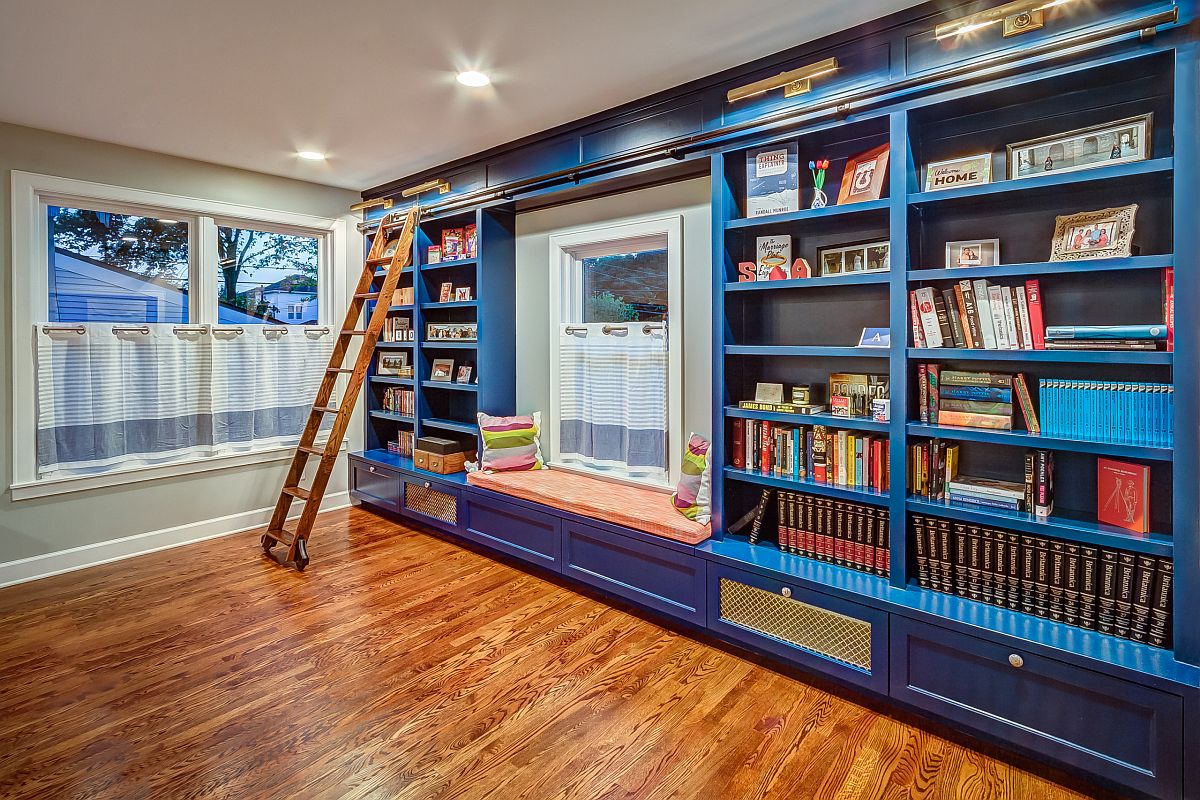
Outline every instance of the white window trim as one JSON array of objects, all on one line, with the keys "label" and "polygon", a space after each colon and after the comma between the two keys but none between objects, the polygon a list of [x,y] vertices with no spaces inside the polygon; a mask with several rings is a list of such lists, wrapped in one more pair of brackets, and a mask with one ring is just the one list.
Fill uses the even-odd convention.
[{"label": "white window trim", "polygon": [[295,213],[19,171],[11,171],[12,236],[11,361],[13,372],[11,439],[13,471],[9,487],[14,501],[229,467],[287,459],[291,448],[274,448],[87,475],[38,480],[36,469],[36,377],[33,350],[34,325],[48,321],[48,228],[45,206],[97,203],[129,213],[155,215],[164,210],[189,223],[190,251],[199,269],[189,288],[189,321],[198,325],[217,298],[216,254],[209,249],[217,225],[249,226],[271,232],[319,237],[318,313],[321,324],[333,326],[338,306],[347,295],[346,220]]},{"label": "white window trim", "polygon": [[[679,480],[680,459],[677,455],[683,446],[683,344],[682,339],[683,329],[683,217],[679,215],[634,217],[600,225],[580,226],[549,235],[550,359],[550,406],[547,416],[548,441],[543,442],[550,466],[607,480],[670,492]],[[581,261],[585,258],[621,251],[617,244],[636,246],[639,239],[660,239],[665,236],[667,241],[668,300],[668,443],[667,450],[668,472],[666,480],[614,475],[560,460],[558,448],[560,429],[559,402],[559,331],[562,324],[582,320]]]}]

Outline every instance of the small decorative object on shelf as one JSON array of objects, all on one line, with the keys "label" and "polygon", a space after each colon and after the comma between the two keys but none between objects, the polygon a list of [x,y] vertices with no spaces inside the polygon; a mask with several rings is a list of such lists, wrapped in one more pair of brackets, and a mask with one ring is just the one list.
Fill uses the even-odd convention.
[{"label": "small decorative object on shelf", "polygon": [[860,339],[857,346],[867,348],[880,348],[885,349],[890,347],[890,329],[885,327],[872,328],[868,327],[863,329]]},{"label": "small decorative object on shelf", "polygon": [[765,236],[756,238],[756,281],[785,280],[788,276],[786,268],[791,261],[791,238],[788,234],[778,236]]},{"label": "small decorative object on shelf", "polygon": [[385,343],[405,342],[414,341],[414,332],[411,328],[411,320],[407,317],[399,316],[388,317],[381,334],[381,341]]},{"label": "small decorative object on shelf", "polygon": [[1064,173],[1144,160],[1150,158],[1150,141],[1153,115],[1148,113],[1140,116],[1013,144],[1007,146],[1008,175],[1010,179],[1029,177],[1050,172]]},{"label": "small decorative object on shelf", "polygon": [[464,229],[463,254],[463,258],[475,258],[477,255],[478,239],[477,226],[473,223],[466,225]]},{"label": "small decorative object on shelf", "polygon": [[828,159],[810,160],[808,164],[814,183],[814,196],[810,208],[815,209],[825,208],[828,204],[828,198],[823,189],[826,177],[826,172],[830,163]]},{"label": "small decorative object on shelf", "polygon": [[798,384],[791,387],[791,402],[795,404],[808,404],[812,402],[813,394],[811,386],[807,384]]},{"label": "small decorative object on shelf", "polygon": [[821,277],[861,272],[890,271],[890,243],[886,241],[880,242],[872,242],[817,249],[817,258],[821,271]]},{"label": "small decorative object on shelf", "polygon": [[954,241],[946,243],[946,256],[945,267],[950,268],[960,268],[998,265],[1000,256],[1000,244],[999,239],[988,239],[984,240],[974,240]]},{"label": "small decorative object on shelf", "polygon": [[871,400],[871,416],[874,421],[879,422],[886,422],[890,421],[890,399],[885,398]]},{"label": "small decorative object on shelf", "polygon": [[441,256],[444,261],[454,261],[464,258],[464,231],[462,228],[444,229],[441,236]]},{"label": "small decorative object on shelf", "polygon": [[982,154],[930,163],[926,168],[925,191],[937,191],[968,186],[984,185],[991,182],[991,153]]},{"label": "small decorative object on shelf", "polygon": [[760,382],[756,384],[755,402],[759,403],[778,404],[783,402],[784,388],[782,383],[768,383]]},{"label": "small decorative object on shelf", "polygon": [[868,417],[871,412],[871,401],[890,397],[888,376],[879,374],[864,374],[834,373],[829,375],[829,393],[831,412],[834,416],[855,417]]},{"label": "small decorative object on shelf", "polygon": [[417,468],[440,474],[449,474],[462,471],[466,461],[474,460],[476,454],[469,444],[451,439],[433,436],[423,436],[415,441],[414,456],[414,464]]},{"label": "small decorative object on shelf", "polygon": [[396,352],[394,353],[380,353],[377,358],[377,365],[376,374],[380,376],[397,377],[411,377],[412,373],[408,360],[408,352]]},{"label": "small decorative object on shelf", "polygon": [[430,380],[436,382],[451,382],[454,371],[454,360],[446,358],[439,358],[432,361]]},{"label": "small decorative object on shelf", "polygon": [[412,305],[414,301],[414,288],[410,286],[408,287],[401,287],[396,289],[393,294],[392,301],[392,305],[402,306],[405,305]]},{"label": "small decorative object on shelf", "polygon": [[441,284],[438,302],[443,303],[449,302],[452,297],[454,288],[452,283],[448,282],[445,282]]},{"label": "small decorative object on shelf", "polygon": [[1102,523],[1143,534],[1149,532],[1149,504],[1150,468],[1145,465],[1104,458],[1097,458],[1097,518]]},{"label": "small decorative object on shelf", "polygon": [[1135,220],[1139,205],[1132,204],[1127,206],[1100,210],[1056,217],[1056,223],[1050,261],[1070,261],[1101,258],[1128,257],[1132,255],[1132,241],[1135,230]]},{"label": "small decorative object on shelf", "polygon": [[437,264],[442,262],[442,249],[440,245],[430,245],[427,250],[427,264]]},{"label": "small decorative object on shelf", "polygon": [[471,294],[471,288],[468,286],[464,287],[455,287],[453,301],[469,301],[472,299]]},{"label": "small decorative object on shelf", "polygon": [[462,365],[458,367],[457,373],[454,381],[459,384],[471,384],[472,367],[469,365]]},{"label": "small decorative object on shelf", "polygon": [[747,152],[746,217],[750,218],[799,211],[799,167],[797,142],[784,144]]},{"label": "small decorative object on shelf", "polygon": [[885,143],[848,160],[839,189],[838,205],[880,199],[887,174],[887,167],[891,145]]}]

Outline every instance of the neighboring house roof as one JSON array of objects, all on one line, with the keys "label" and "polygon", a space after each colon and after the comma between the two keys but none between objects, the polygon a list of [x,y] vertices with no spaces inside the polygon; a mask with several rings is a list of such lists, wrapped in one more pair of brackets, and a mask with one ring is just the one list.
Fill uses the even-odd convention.
[{"label": "neighboring house roof", "polygon": [[[99,313],[108,319],[146,319],[151,315],[156,322],[182,322],[188,292],[158,277],[140,275],[91,257],[56,247],[53,262],[52,293],[57,305],[58,320],[66,322],[87,321]],[[218,300],[218,321],[222,324],[257,323],[285,324],[282,320],[269,316],[256,316],[235,305]]]}]

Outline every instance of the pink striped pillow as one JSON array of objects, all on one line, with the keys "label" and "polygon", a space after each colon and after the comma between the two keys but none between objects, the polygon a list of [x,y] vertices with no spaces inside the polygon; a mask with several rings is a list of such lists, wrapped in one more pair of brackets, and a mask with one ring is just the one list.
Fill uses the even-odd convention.
[{"label": "pink striped pillow", "polygon": [[534,470],[545,468],[540,447],[540,411],[531,415],[502,417],[490,416],[480,412],[478,418],[483,446],[479,468],[484,471],[501,471]]}]

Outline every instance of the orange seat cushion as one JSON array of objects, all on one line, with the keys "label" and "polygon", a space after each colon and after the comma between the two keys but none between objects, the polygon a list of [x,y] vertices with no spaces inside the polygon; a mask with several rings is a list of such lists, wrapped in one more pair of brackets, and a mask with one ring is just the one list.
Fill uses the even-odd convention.
[{"label": "orange seat cushion", "polygon": [[669,494],[635,486],[607,481],[563,470],[549,469],[545,470],[486,473],[478,471],[467,474],[469,484],[544,505],[692,545],[705,541],[710,537],[710,528],[684,517],[674,508]]}]

